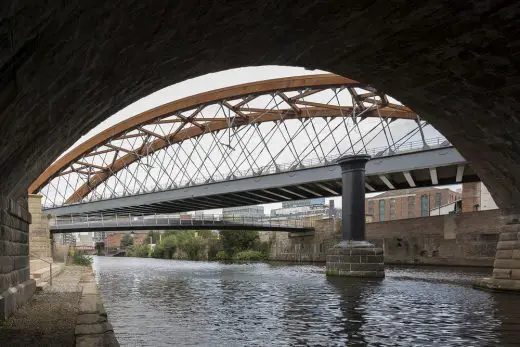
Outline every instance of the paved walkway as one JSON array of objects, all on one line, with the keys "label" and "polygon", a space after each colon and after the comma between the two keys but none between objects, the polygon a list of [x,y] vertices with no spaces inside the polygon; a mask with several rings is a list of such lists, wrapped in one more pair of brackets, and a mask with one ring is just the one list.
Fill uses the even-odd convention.
[{"label": "paved walkway", "polygon": [[53,279],[53,287],[48,287],[42,292],[34,295],[33,299],[27,304],[23,306],[6,321],[0,323],[0,346],[37,346],[41,347],[46,346],[74,347],[75,341],[74,333],[76,320],[78,313],[82,287],[80,280],[83,273],[91,271],[90,267],[67,266],[62,273]]}]

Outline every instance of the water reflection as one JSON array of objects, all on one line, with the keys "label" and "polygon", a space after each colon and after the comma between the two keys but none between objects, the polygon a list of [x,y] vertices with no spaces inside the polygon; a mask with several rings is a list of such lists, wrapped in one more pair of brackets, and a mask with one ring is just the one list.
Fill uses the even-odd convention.
[{"label": "water reflection", "polygon": [[216,345],[235,346],[326,346],[365,345],[386,346],[405,345],[482,346],[517,345],[520,338],[519,326],[520,296],[489,294],[458,283],[468,283],[475,276],[474,272],[465,270],[449,271],[433,269],[401,268],[389,269],[384,280],[336,278],[325,277],[322,267],[306,265],[297,266],[258,264],[247,265],[123,258],[96,258],[94,266],[109,316],[122,346],[212,346]]}]

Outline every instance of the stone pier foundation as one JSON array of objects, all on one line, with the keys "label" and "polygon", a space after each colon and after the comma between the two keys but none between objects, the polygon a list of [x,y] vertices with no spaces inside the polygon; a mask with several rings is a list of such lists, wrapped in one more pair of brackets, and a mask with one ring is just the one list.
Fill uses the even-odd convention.
[{"label": "stone pier foundation", "polygon": [[32,218],[32,222],[29,228],[29,250],[31,258],[35,259],[39,258],[43,258],[48,260],[52,260],[52,249],[49,224],[48,220],[45,214],[42,213],[42,208],[41,203],[42,195],[30,194],[28,198],[28,208]]},{"label": "stone pier foundation", "polygon": [[327,275],[332,276],[361,277],[376,277],[380,278],[385,276],[384,267],[384,262],[383,249],[376,247],[370,243],[365,241],[345,241],[329,249],[326,259],[326,271]]},{"label": "stone pier foundation", "polygon": [[384,262],[383,249],[376,247],[365,239],[365,166],[371,157],[367,155],[349,155],[337,159],[342,171],[342,211],[341,234],[341,242],[328,250],[326,258],[326,274],[330,276],[361,277],[384,277]]},{"label": "stone pier foundation", "polygon": [[36,287],[35,281],[29,278],[29,267],[28,240],[29,224],[32,220],[25,201],[21,203],[5,197],[0,197],[0,321],[5,319],[21,305],[26,303],[32,296]]},{"label": "stone pier foundation", "polygon": [[479,280],[476,284],[476,287],[489,290],[498,291],[515,291],[520,293],[520,223],[518,219],[512,219],[505,224],[501,229],[495,257],[493,273],[492,277]]}]

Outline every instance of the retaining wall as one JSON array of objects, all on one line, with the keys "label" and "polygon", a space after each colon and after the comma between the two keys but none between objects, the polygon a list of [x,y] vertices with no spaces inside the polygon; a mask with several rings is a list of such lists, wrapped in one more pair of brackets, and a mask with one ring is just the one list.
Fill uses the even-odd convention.
[{"label": "retaining wall", "polygon": [[[392,264],[413,264],[479,266],[489,267],[493,266],[500,229],[503,224],[499,209],[487,211],[464,213],[458,216],[452,215],[426,217],[366,224],[366,235],[368,240],[384,249],[385,263]],[[270,233],[271,246],[269,256],[271,260],[290,261],[307,261],[324,262],[327,248],[339,241],[340,221],[335,221],[331,219],[325,219],[316,222],[316,232],[301,236],[289,233]]]}]

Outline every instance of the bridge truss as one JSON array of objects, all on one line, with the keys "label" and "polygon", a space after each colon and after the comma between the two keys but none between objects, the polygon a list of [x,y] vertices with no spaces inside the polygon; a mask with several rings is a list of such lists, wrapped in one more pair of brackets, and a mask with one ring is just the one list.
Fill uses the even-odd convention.
[{"label": "bridge truss", "polygon": [[43,205],[48,208],[183,188],[211,183],[327,165],[341,155],[367,153],[377,158],[405,152],[423,150],[447,142],[438,132],[410,109],[370,86],[335,75],[329,74],[287,78],[251,83],[217,90],[174,101],[128,119],[98,134],[67,153],[50,166],[29,188],[29,193],[39,193],[44,196]]}]

